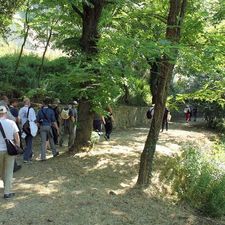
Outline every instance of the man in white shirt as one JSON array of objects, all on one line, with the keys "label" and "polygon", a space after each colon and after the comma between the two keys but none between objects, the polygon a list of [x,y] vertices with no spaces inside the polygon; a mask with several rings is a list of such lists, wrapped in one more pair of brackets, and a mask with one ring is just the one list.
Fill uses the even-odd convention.
[{"label": "man in white shirt", "polygon": [[[5,106],[7,110],[7,119],[8,119],[12,120],[16,122],[16,119],[12,114],[8,106],[9,104],[9,100],[7,96],[6,95],[2,95],[4,96],[1,96],[0,102],[0,106]],[[18,165],[17,161],[15,158],[14,168],[14,172],[19,171],[17,170],[21,169],[22,166],[20,165]]]},{"label": "man in white shirt", "polygon": [[[4,183],[4,199],[8,199],[14,196],[16,194],[11,192],[12,181],[13,175],[13,171],[15,156],[8,155],[7,150],[6,144],[2,134],[2,132],[0,132],[0,175]],[[15,122],[11,120],[7,119],[7,110],[5,106],[0,106],[0,122],[1,124],[7,139],[14,140],[16,145],[20,146],[20,142],[19,133],[18,135],[19,130]]]},{"label": "man in white shirt", "polygon": [[[28,121],[36,122],[36,115],[34,110],[31,106],[30,99],[26,98],[24,100],[24,107],[22,107],[19,111],[19,117],[21,120],[22,127]],[[25,140],[26,146],[24,150],[23,159],[25,164],[31,162],[33,153],[32,149],[32,145],[33,137],[31,134],[26,134]]]}]

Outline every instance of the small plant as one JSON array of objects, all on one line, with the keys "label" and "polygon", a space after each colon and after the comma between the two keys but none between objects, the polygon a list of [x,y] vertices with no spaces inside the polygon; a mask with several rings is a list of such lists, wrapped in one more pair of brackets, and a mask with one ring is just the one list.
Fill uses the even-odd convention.
[{"label": "small plant", "polygon": [[221,157],[217,156],[222,152],[214,152],[214,154],[208,155],[202,151],[197,147],[192,145],[188,145],[184,147],[181,155],[169,160],[164,169],[160,177],[165,180],[170,181],[172,188],[173,192],[177,194],[178,199],[186,202],[199,211],[204,214],[208,216],[215,217],[219,217],[225,215],[225,161],[223,162],[216,160]]}]

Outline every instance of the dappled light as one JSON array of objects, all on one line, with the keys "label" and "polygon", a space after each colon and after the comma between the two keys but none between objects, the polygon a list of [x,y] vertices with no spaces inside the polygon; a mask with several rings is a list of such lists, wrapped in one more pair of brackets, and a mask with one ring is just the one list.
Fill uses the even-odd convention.
[{"label": "dappled light", "polygon": [[[14,189],[16,193],[16,197],[8,202],[0,198],[1,207],[1,211],[5,216],[0,218],[5,221],[9,218],[12,223],[23,221],[21,224],[38,224],[43,225],[50,221],[55,224],[69,224],[73,225],[75,220],[77,224],[97,224],[101,225],[108,224],[148,224],[150,220],[154,224],[168,224],[167,221],[174,221],[174,224],[193,225],[199,224],[198,219],[190,208],[187,212],[183,207],[177,207],[173,204],[174,198],[171,194],[170,186],[163,184],[160,179],[160,171],[168,157],[171,157],[178,152],[180,145],[184,141],[178,136],[180,134],[187,139],[193,139],[191,130],[187,131],[175,129],[176,125],[171,124],[172,129],[165,133],[161,133],[159,144],[157,148],[156,161],[151,186],[143,191],[135,188],[139,163],[140,154],[143,147],[143,139],[147,136],[148,129],[130,129],[127,131],[115,131],[112,135],[112,141],[106,141],[102,140],[91,150],[87,152],[82,152],[74,155],[61,152],[61,156],[55,159],[50,159],[45,162],[35,161],[29,165],[23,165],[23,169],[15,174]],[[195,140],[199,142],[197,137],[201,137],[202,143],[209,141],[208,136],[203,132],[199,133],[196,129],[195,134]],[[21,216],[30,208],[29,218]],[[172,140],[168,146],[168,139],[177,141],[175,145]],[[66,151],[63,147],[60,151]],[[143,218],[139,217],[144,214]]]},{"label": "dappled light", "polygon": [[202,0],[198,1],[182,0],[57,0],[1,0],[0,5],[0,172],[0,179],[0,225],[199,225],[225,225],[225,77],[224,0]]}]

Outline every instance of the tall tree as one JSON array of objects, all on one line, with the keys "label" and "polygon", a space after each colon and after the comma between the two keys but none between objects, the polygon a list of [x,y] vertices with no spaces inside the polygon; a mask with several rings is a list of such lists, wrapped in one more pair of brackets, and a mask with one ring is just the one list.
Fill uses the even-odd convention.
[{"label": "tall tree", "polygon": [[152,166],[157,142],[162,122],[168,91],[169,84],[171,80],[173,70],[178,52],[176,46],[179,42],[181,37],[181,30],[182,22],[184,18],[186,8],[187,0],[169,0],[169,11],[167,19],[167,27],[165,37],[170,43],[172,50],[169,54],[165,54],[162,56],[158,65],[159,67],[159,72],[157,84],[157,89],[155,97],[155,105],[154,114],[151,125],[149,133],[145,144],[144,149],[141,155],[139,174],[137,182],[137,185],[144,186],[148,186],[150,182],[150,178],[152,170]]},{"label": "tall tree", "polygon": [[26,6],[24,22],[23,35],[24,35],[23,38],[23,42],[20,49],[19,56],[16,62],[14,74],[16,77],[17,73],[21,59],[24,49],[25,45],[26,44],[30,29],[29,18],[30,5],[30,1],[28,0]]},{"label": "tall tree", "polygon": [[[100,36],[99,33],[98,26],[104,5],[106,4],[105,0],[92,0],[88,1],[83,1],[82,6],[82,11],[71,1],[71,5],[75,13],[81,17],[82,21],[82,34],[79,43],[82,50],[83,54],[85,54],[88,61],[92,60],[96,55],[98,51],[97,47],[97,43]],[[85,97],[82,97],[79,102],[78,115],[79,113],[78,122],[78,127],[75,141],[74,146],[71,150],[79,151],[81,147],[89,146],[89,143],[91,135],[93,119],[93,113],[91,109],[91,101]],[[91,84],[88,82],[84,82],[81,88],[82,88]]]}]

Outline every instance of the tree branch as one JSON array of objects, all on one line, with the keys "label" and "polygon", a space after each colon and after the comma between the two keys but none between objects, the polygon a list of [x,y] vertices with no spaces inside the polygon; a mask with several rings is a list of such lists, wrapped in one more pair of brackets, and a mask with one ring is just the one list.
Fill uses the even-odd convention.
[{"label": "tree branch", "polygon": [[162,22],[166,24],[167,22],[167,21],[166,17],[164,17],[158,14],[151,14],[150,16],[154,17]]},{"label": "tree branch", "polygon": [[77,13],[83,20],[84,15],[83,14],[77,6],[70,0],[68,0],[70,3],[72,7],[72,8],[76,14]]},{"label": "tree branch", "polygon": [[187,0],[183,0],[182,2],[179,18],[177,31],[177,35],[180,36],[181,28],[181,24],[183,21],[184,17],[187,4]]}]

